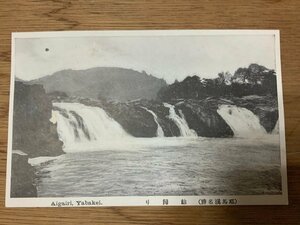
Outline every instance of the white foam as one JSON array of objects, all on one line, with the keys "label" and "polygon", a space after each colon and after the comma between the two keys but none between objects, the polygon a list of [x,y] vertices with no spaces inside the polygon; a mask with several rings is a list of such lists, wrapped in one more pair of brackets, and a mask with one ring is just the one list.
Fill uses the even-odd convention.
[{"label": "white foam", "polygon": [[263,136],[267,134],[266,130],[265,129],[260,123],[259,118],[253,113],[245,108],[239,107],[232,105],[220,105],[217,111],[218,113],[225,121],[230,127],[234,133],[235,138],[236,137],[249,137],[249,138],[257,136]]},{"label": "white foam", "polygon": [[12,153],[14,154],[23,155],[21,156],[26,156],[27,154],[20,150],[12,150]]},{"label": "white foam", "polygon": [[147,107],[141,107],[153,115],[154,120],[157,125],[157,137],[164,137],[164,133],[162,128],[158,122],[157,120],[157,116],[153,111],[146,108]]},{"label": "white foam", "polygon": [[197,134],[194,130],[190,129],[188,125],[182,112],[180,110],[179,112],[181,116],[181,117],[177,115],[175,110],[175,106],[167,103],[163,103],[165,107],[169,108],[169,118],[174,121],[178,128],[179,128],[181,136],[197,136]]},{"label": "white foam", "polygon": [[[77,103],[53,103],[53,105],[65,111],[66,115],[64,115],[58,111],[54,111],[55,116],[57,119],[57,129],[60,140],[62,140],[64,144],[63,149],[69,151],[67,150],[75,149],[81,145],[89,145],[95,143],[100,143],[109,141],[113,142],[118,139],[131,138],[131,136],[124,131],[120,124],[119,124],[107,114],[104,110],[99,107],[92,107]],[[81,118],[81,122],[74,116],[74,112]]]},{"label": "white foam", "polygon": [[46,157],[40,157],[30,158],[28,159],[28,163],[32,165],[33,166],[37,166],[43,163],[54,160],[58,159],[61,156],[52,157],[48,157],[44,156]]}]

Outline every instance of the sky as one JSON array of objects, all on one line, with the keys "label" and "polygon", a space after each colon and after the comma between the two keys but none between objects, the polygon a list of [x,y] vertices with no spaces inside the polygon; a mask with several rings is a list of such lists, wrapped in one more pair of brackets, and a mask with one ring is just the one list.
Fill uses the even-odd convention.
[{"label": "sky", "polygon": [[76,70],[97,67],[120,67],[133,69],[139,71],[144,71],[159,78],[164,78],[168,83],[172,83],[176,79],[180,81],[189,75],[198,75],[203,78],[212,78],[217,77],[218,72],[227,71],[233,74],[239,67],[247,67],[252,63],[257,63],[271,69],[275,69],[275,55],[274,36],[270,35],[250,35],[202,36],[140,36],[122,37],[118,36],[106,37],[71,37],[31,38],[17,38],[15,42],[15,73],[18,78],[25,80],[30,80],[53,74],[58,71],[68,69],[72,69]]}]

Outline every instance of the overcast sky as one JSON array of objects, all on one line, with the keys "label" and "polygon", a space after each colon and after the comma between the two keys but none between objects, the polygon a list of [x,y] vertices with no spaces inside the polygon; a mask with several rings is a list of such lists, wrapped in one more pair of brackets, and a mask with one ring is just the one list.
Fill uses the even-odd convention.
[{"label": "overcast sky", "polygon": [[139,37],[91,37],[57,38],[38,38],[16,39],[16,52],[15,50],[16,61],[15,68],[16,76],[24,80],[32,80],[65,69],[84,69],[104,66],[130,68],[139,71],[143,70],[150,74],[160,78],[164,78],[169,84],[176,79],[183,80],[186,76],[196,74],[206,78],[211,78],[216,77],[219,72],[226,71],[233,73],[239,67],[246,67],[251,63],[257,63],[265,66],[270,69],[275,69],[275,60],[274,37],[271,35],[258,35],[226,36],[167,36],[159,37],[155,36]]}]

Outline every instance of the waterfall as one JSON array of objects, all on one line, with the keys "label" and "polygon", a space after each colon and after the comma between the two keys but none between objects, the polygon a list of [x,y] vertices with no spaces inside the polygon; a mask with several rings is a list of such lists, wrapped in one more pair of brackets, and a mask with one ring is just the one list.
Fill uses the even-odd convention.
[{"label": "waterfall", "polygon": [[157,137],[164,137],[164,133],[162,128],[158,122],[157,120],[157,116],[153,111],[148,109],[145,107],[140,107],[146,110],[147,112],[151,113],[153,117],[155,122],[157,125],[157,131],[156,133]]},{"label": "waterfall", "polygon": [[232,105],[220,105],[217,111],[220,116],[224,119],[226,123],[230,126],[236,137],[242,137],[261,136],[266,134],[267,133],[265,129],[260,125],[259,118],[254,114],[250,111],[244,108],[239,107]]},{"label": "waterfall", "polygon": [[197,134],[194,130],[190,129],[188,125],[182,112],[180,110],[179,112],[181,116],[181,117],[177,115],[175,110],[175,106],[167,103],[163,103],[165,107],[169,108],[169,118],[174,121],[178,128],[179,128],[181,136],[197,136]]},{"label": "waterfall", "polygon": [[52,111],[52,115],[51,122],[57,123],[57,129],[60,140],[64,142],[64,150],[74,149],[80,145],[82,146],[91,145],[92,142],[96,146],[104,142],[106,143],[111,142],[113,143],[116,139],[122,139],[128,137],[130,137],[116,121],[107,115],[107,113],[102,109],[98,107],[92,107],[77,103],[54,103],[52,105],[58,109]]}]

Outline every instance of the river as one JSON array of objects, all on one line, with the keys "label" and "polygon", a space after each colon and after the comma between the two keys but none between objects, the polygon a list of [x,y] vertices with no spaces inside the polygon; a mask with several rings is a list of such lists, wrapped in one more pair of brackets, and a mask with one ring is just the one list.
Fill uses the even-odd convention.
[{"label": "river", "polygon": [[136,138],[123,145],[116,145],[115,149],[111,148],[105,151],[105,147],[100,149],[95,148],[83,149],[65,154],[36,167],[38,174],[37,181],[38,196],[43,197],[128,196],[173,195],[248,195],[281,194],[280,160],[279,139],[278,135],[267,135],[262,139],[228,138],[214,138],[188,137],[166,138]]}]

